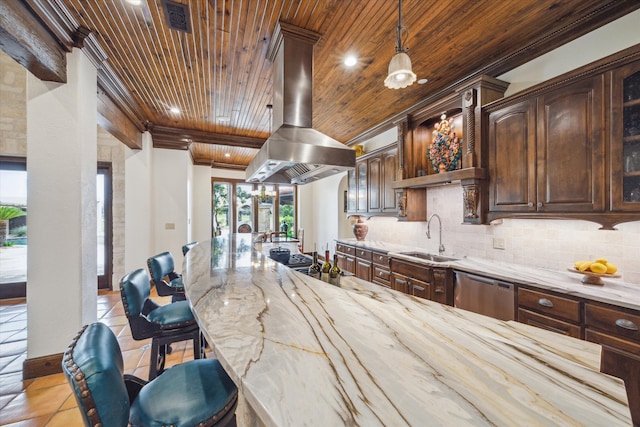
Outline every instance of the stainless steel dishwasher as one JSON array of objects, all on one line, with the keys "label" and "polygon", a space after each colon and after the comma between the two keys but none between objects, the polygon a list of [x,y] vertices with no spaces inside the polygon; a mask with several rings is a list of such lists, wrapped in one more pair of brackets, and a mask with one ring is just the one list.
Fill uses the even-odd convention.
[{"label": "stainless steel dishwasher", "polygon": [[464,272],[456,271],[456,278],[454,290],[454,306],[456,307],[502,320],[515,320],[515,303],[514,286],[513,284],[486,277]]}]

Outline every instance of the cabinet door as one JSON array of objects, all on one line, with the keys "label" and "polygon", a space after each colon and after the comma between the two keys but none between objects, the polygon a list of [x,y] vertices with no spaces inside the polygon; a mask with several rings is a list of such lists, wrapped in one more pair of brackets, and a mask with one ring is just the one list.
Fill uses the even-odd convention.
[{"label": "cabinet door", "polygon": [[392,186],[393,181],[396,179],[397,171],[397,149],[392,149],[382,154],[382,162],[383,172],[382,170],[381,194],[382,212],[397,212],[396,195],[396,191]]},{"label": "cabinet door", "polygon": [[614,210],[623,211],[640,211],[640,61],[639,61],[617,69],[613,72],[611,101],[611,181],[612,206]]},{"label": "cabinet door", "polygon": [[367,195],[368,197],[367,178],[367,161],[365,160],[356,164],[357,193],[357,212],[367,212],[368,206]]},{"label": "cabinet door", "polygon": [[604,191],[605,177],[604,147],[605,141],[604,136],[603,75],[564,87],[538,97],[537,130],[537,189],[536,206],[538,212],[584,212],[603,211],[605,206],[605,195]]},{"label": "cabinet door", "polygon": [[372,277],[371,273],[372,269],[372,262],[367,260],[359,259],[361,258],[356,258],[355,261],[356,270],[355,275],[359,278],[370,282],[372,281]]},{"label": "cabinet door", "polygon": [[409,277],[396,273],[392,273],[392,279],[391,283],[394,290],[409,294],[412,293],[410,288],[409,281]]},{"label": "cabinet door", "polygon": [[426,282],[413,278],[410,278],[409,282],[411,294],[417,297],[425,299],[430,299],[430,283]]},{"label": "cabinet door", "polygon": [[517,104],[509,106],[489,114],[489,163],[490,179],[489,211],[520,212],[534,212],[536,199],[535,167],[536,163],[536,130],[535,103],[531,99]]},{"label": "cabinet door", "polygon": [[348,171],[347,196],[347,212],[356,212],[358,207],[357,202],[358,194],[357,189],[357,185],[356,168]]},{"label": "cabinet door", "polygon": [[382,161],[381,157],[374,157],[368,160],[368,212],[381,212],[381,187]]}]

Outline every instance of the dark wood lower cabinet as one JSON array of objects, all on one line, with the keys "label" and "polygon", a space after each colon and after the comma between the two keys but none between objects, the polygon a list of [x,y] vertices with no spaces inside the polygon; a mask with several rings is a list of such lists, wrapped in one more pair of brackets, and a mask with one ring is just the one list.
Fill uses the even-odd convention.
[{"label": "dark wood lower cabinet", "polygon": [[571,324],[571,323],[553,318],[554,317],[547,316],[520,308],[518,310],[518,321],[526,324],[576,338],[581,338],[581,329],[580,325]]},{"label": "dark wood lower cabinet", "polygon": [[372,262],[367,260],[359,259],[361,258],[355,258],[355,275],[359,278],[371,282],[372,280]]}]

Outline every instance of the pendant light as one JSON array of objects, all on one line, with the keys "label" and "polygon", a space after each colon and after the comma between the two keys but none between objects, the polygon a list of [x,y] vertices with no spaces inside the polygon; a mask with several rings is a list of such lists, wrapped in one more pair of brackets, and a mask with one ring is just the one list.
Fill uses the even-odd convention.
[{"label": "pendant light", "polygon": [[398,0],[398,25],[396,31],[396,52],[390,62],[387,76],[384,83],[387,88],[396,89],[404,88],[413,84],[416,79],[416,75],[412,72],[411,61],[403,44],[402,34],[404,30],[405,38],[405,42],[408,35],[408,29],[402,25],[402,0]]}]

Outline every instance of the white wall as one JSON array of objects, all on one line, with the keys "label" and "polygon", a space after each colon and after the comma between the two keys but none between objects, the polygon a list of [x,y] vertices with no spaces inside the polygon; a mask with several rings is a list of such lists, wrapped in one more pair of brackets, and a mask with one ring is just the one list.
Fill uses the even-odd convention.
[{"label": "white wall", "polygon": [[198,242],[210,239],[212,235],[211,231],[212,223],[212,208],[211,201],[212,195],[211,168],[207,166],[193,166],[193,198],[192,203],[193,207],[192,224],[192,233],[189,240]]},{"label": "white wall", "polygon": [[[144,133],[142,136],[143,150],[131,150],[125,146],[125,269],[127,273],[140,268],[146,268],[146,260],[152,253],[152,232],[154,221],[151,204],[151,168],[152,160],[151,156],[152,146],[150,133]],[[114,282],[114,288],[118,288],[118,284]]]},{"label": "white wall", "polygon": [[640,22],[640,10],[637,10],[582,37],[566,44],[519,67],[498,77],[500,79],[511,83],[504,96],[509,96],[534,85],[545,81],[564,73],[580,67],[617,52],[640,43],[640,30],[637,26]]},{"label": "white wall", "polygon": [[[340,190],[342,181],[346,180],[346,172],[338,174],[307,184],[298,187],[298,210],[299,226],[304,228],[305,252],[313,251],[315,244],[320,255],[324,255],[324,250],[328,246],[332,256],[335,249],[335,239],[346,236],[339,236],[340,224],[345,218],[342,206],[343,194]],[[342,188],[346,188],[346,184],[342,183]]]},{"label": "white wall", "polygon": [[189,152],[165,149],[152,149],[152,193],[150,215],[153,219],[152,226],[153,233],[152,242],[152,252],[148,256],[167,251],[171,252],[177,267],[182,264],[183,257],[181,247],[189,241],[188,228],[188,204],[189,170],[191,166],[191,158]]}]

